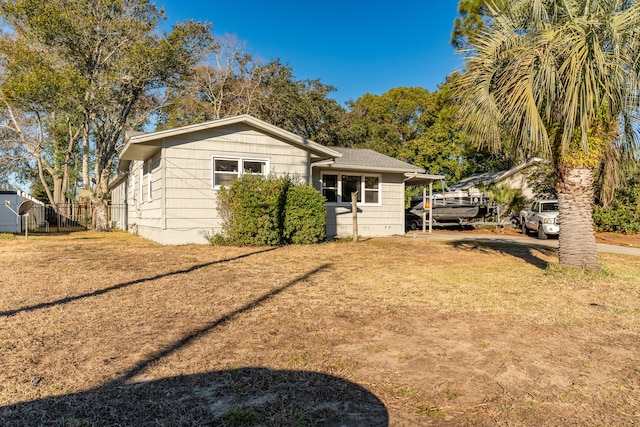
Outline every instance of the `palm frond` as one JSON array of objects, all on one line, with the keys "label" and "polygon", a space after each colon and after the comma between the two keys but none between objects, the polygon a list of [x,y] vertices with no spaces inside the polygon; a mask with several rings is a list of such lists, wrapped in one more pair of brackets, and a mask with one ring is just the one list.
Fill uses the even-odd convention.
[{"label": "palm frond", "polygon": [[[495,11],[494,22],[473,40],[465,70],[460,79],[463,121],[473,138],[499,147],[500,128],[506,129],[538,153],[549,153],[552,149],[556,158],[578,146],[586,153],[591,149],[590,131],[603,120],[626,121],[640,108],[638,93],[640,86],[640,0],[513,0],[504,11]],[[636,147],[636,138],[629,138],[630,145]]]}]

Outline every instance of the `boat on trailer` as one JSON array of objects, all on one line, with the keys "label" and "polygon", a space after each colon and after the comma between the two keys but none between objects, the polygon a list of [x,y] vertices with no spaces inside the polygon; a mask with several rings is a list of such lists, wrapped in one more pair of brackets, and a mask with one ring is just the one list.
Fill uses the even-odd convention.
[{"label": "boat on trailer", "polygon": [[[494,209],[489,200],[484,194],[475,188],[467,190],[446,191],[433,197],[431,201],[431,211],[434,221],[440,223],[446,222],[459,224],[480,218],[486,218],[494,214]],[[425,213],[427,219],[429,216],[429,201],[424,202],[422,196],[413,196],[411,206],[409,212],[420,217]]]}]

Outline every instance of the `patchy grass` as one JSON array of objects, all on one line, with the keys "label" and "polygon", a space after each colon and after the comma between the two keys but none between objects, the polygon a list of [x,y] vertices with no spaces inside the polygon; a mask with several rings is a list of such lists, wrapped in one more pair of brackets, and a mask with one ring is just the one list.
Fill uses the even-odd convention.
[{"label": "patchy grass", "polygon": [[535,425],[561,423],[571,425],[630,425],[640,422],[640,369],[637,356],[640,349],[640,258],[601,253],[604,274],[567,274],[556,267],[556,250],[463,242],[450,243],[416,239],[371,239],[355,244],[334,243],[276,248],[229,248],[206,246],[164,247],[124,233],[79,233],[3,240],[0,255],[3,271],[0,281],[0,425],[56,424],[61,425],[304,425],[428,425],[432,424]]}]

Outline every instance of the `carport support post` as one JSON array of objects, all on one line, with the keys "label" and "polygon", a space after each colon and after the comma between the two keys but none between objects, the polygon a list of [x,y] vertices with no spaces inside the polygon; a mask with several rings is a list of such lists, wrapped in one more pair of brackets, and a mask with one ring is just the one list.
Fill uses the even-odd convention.
[{"label": "carport support post", "polygon": [[426,231],[426,187],[423,186],[422,203],[422,208],[423,206],[422,213],[422,232],[425,233]]},{"label": "carport support post", "polygon": [[352,192],[351,194],[352,208],[352,213],[353,235],[353,242],[358,242],[359,237],[358,234],[357,211],[357,192]]},{"label": "carport support post", "polygon": [[433,181],[429,181],[429,233],[432,233],[433,216],[432,215],[433,195]]},{"label": "carport support post", "polygon": [[[432,233],[432,222],[433,222],[432,218],[433,190],[433,182],[429,180],[429,196],[428,200],[429,200],[428,204],[429,222],[429,233]],[[423,187],[423,194],[422,201],[423,205],[422,216],[422,229],[423,233],[426,232],[426,209],[425,209],[427,197],[426,196],[426,187]]]}]

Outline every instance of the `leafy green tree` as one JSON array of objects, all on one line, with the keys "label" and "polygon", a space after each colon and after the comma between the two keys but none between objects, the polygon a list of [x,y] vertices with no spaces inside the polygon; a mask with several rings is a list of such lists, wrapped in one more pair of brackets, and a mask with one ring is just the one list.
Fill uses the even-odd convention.
[{"label": "leafy green tree", "polygon": [[550,199],[557,198],[555,169],[551,163],[539,163],[526,178],[528,184],[536,198],[541,199]]},{"label": "leafy green tree", "polygon": [[[176,84],[191,71],[199,59],[203,48],[210,45],[211,37],[208,26],[192,22],[176,25],[170,33],[159,34],[158,25],[164,18],[164,12],[146,0],[52,0],[44,2],[37,0],[8,0],[0,4],[0,13],[9,31],[2,42],[18,47],[19,57],[10,49],[1,49],[5,56],[4,83],[18,94],[22,84],[35,100],[46,100],[31,109],[30,119],[37,122],[44,111],[48,120],[65,119],[74,137],[65,141],[67,151],[73,151],[75,134],[80,145],[81,180],[85,188],[91,189],[94,206],[93,226],[97,230],[107,230],[107,210],[108,184],[118,152],[122,146],[125,128],[139,127],[158,106],[162,89]],[[42,126],[38,137],[55,144],[54,126]],[[17,98],[5,97],[9,107]]]},{"label": "leafy green tree", "polygon": [[596,206],[594,212],[594,219],[596,230],[603,232],[610,232],[630,234],[636,233],[640,233],[640,168],[636,167],[633,173],[627,178],[622,187],[615,195],[610,203],[606,206]]},{"label": "leafy green tree", "polygon": [[411,152],[410,144],[422,134],[430,118],[429,114],[433,109],[434,96],[426,89],[418,87],[398,87],[390,90],[382,95],[366,94],[349,104],[350,111],[345,120],[346,126],[349,130],[348,137],[349,145],[362,148],[368,148],[398,159],[407,160]]},{"label": "leafy green tree", "polygon": [[58,70],[53,66],[54,58],[49,51],[36,52],[19,38],[5,33],[0,38],[0,54],[4,68],[4,75],[0,82],[0,112],[4,141],[14,147],[14,151],[22,154],[18,157],[13,157],[14,162],[23,162],[23,167],[13,165],[22,170],[21,177],[25,178],[31,174],[31,169],[35,170],[35,178],[44,184],[40,187],[46,193],[48,202],[57,205],[66,201],[66,192],[71,174],[72,157],[77,156],[77,147],[80,131],[73,113],[69,111],[68,95],[76,92],[77,82],[73,73],[67,69]]},{"label": "leafy green tree", "polygon": [[325,145],[342,145],[343,133],[341,122],[345,112],[338,102],[328,96],[337,88],[322,83],[320,79],[308,80],[297,80],[293,74],[293,69],[289,66],[276,61],[265,79],[265,86],[266,92],[264,100],[260,104],[256,115],[259,118],[303,137]]},{"label": "leafy green tree", "polygon": [[344,110],[335,100],[328,97],[336,88],[324,84],[319,80],[296,80],[291,67],[276,60],[266,63],[254,58],[246,52],[244,45],[233,37],[227,36],[218,40],[208,61],[200,65],[193,76],[180,87],[170,92],[170,103],[162,110],[159,128],[168,128],[242,114],[249,114],[304,137],[326,145],[335,145],[341,138],[341,130],[340,123]]},{"label": "leafy green tree", "polygon": [[29,164],[29,153],[25,151],[21,144],[12,139],[11,132],[4,127],[0,125],[0,189],[11,189],[15,186],[16,182],[24,182],[30,171]]},{"label": "leafy green tree", "polygon": [[454,21],[454,25],[451,37],[451,41],[452,45],[459,49],[463,49],[469,47],[468,40],[472,38],[483,30],[488,25],[490,25],[492,20],[495,15],[494,10],[499,11],[504,9],[508,3],[508,0],[460,0],[458,6],[458,11],[459,15]]},{"label": "leafy green tree", "polygon": [[250,114],[255,116],[260,104],[264,98],[266,76],[279,66],[276,61],[264,64],[247,53],[244,44],[231,35],[226,35],[217,39],[211,46],[211,51],[206,61],[198,65],[194,73],[179,86],[170,90],[167,105],[162,109],[158,129],[170,128],[242,114]]},{"label": "leafy green tree", "polygon": [[452,81],[457,77],[451,76],[435,93],[419,87],[412,88],[404,87],[395,88],[381,95],[366,94],[351,104],[351,111],[346,115],[344,128],[348,130],[346,139],[352,146],[371,149],[401,160],[423,167],[433,174],[444,174],[448,183],[456,182],[460,179],[473,173],[505,168],[510,159],[475,147],[461,128],[461,124],[455,115],[458,108],[452,88]]},{"label": "leafy green tree", "polygon": [[[489,7],[495,17],[491,25],[469,40],[471,47],[465,71],[458,85],[462,104],[460,115],[470,135],[476,142],[488,144],[497,150],[501,145],[501,129],[509,129],[524,148],[547,154],[555,167],[561,226],[559,246],[559,261],[562,266],[591,270],[599,269],[592,215],[593,195],[593,171],[600,164],[608,144],[618,139],[621,131],[632,131],[630,118],[638,105],[637,89],[640,81],[640,5],[637,1],[602,0],[597,2],[582,0],[514,0],[502,11]],[[625,142],[631,149],[635,142],[632,132],[627,132]]]}]

